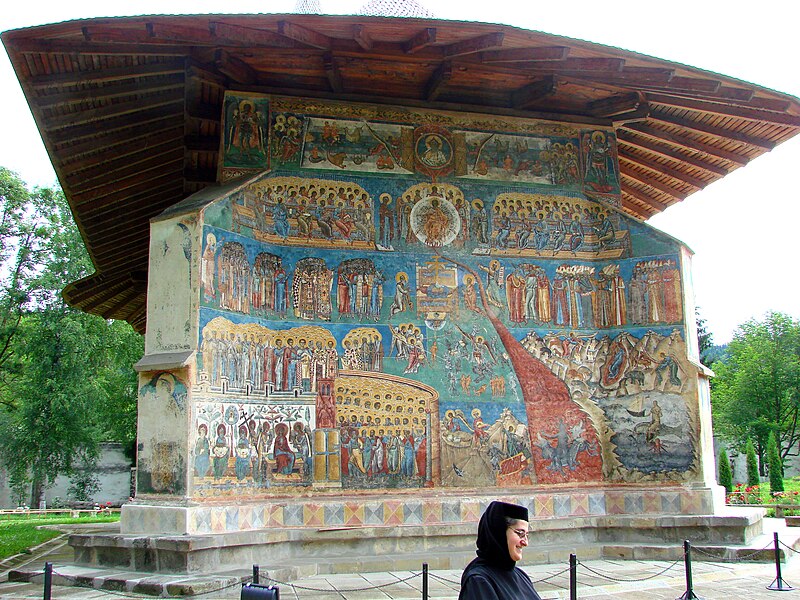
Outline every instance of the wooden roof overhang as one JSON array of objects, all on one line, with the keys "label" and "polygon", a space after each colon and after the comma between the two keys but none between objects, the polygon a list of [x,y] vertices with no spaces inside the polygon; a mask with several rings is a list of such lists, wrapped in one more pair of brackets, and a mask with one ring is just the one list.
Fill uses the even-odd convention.
[{"label": "wooden roof overhang", "polygon": [[614,127],[618,136],[623,211],[643,220],[682,200],[796,134],[800,128],[800,101],[796,98],[721,75],[619,49],[503,25],[410,18],[302,15],[253,15],[151,16],[82,20],[4,32],[2,38],[97,272],[64,290],[70,305],[109,318],[127,320],[142,332],[146,325],[146,290],[150,218],[216,180],[222,103],[226,89],[487,113]]}]

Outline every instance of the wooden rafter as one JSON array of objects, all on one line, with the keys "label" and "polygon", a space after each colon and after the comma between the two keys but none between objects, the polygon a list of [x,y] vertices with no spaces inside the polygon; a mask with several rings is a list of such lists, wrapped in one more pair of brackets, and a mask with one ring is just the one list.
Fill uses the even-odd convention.
[{"label": "wooden rafter", "polygon": [[688,164],[697,168],[720,176],[724,176],[728,174],[728,170],[695,156],[680,152],[671,146],[648,139],[640,136],[634,135],[630,132],[623,129],[617,130],[617,138],[619,143],[624,146],[629,146],[670,159]]},{"label": "wooden rafter", "polygon": [[620,159],[620,173],[621,177],[631,179],[648,186],[665,194],[677,200],[684,200],[689,194],[676,189],[662,182],[651,176],[634,170],[635,169],[628,168],[624,165],[625,159]]},{"label": "wooden rafter", "polygon": [[[660,211],[665,210],[668,206],[649,195],[623,182],[622,181],[621,186],[622,192],[639,200],[647,206],[651,206]],[[648,213],[645,207],[638,207],[638,212],[647,216],[650,216],[656,212],[655,210]]]},{"label": "wooden rafter", "polygon": [[747,145],[756,146],[768,150],[772,150],[776,145],[774,142],[728,128],[716,126],[661,111],[655,111],[651,114],[653,119],[670,125],[677,125],[684,129],[690,130],[715,137],[724,140],[733,140]]},{"label": "wooden rafter", "polygon": [[683,108],[703,113],[728,116],[761,122],[800,127],[800,116],[732,105],[728,104],[690,99],[658,94],[647,94],[651,102],[679,108]]},{"label": "wooden rafter", "polygon": [[408,40],[402,43],[402,49],[407,54],[413,54],[424,48],[428,47],[436,42],[437,34],[437,29],[433,27],[429,27],[423,29],[414,35]]},{"label": "wooden rafter", "polygon": [[435,101],[438,97],[443,89],[452,77],[452,64],[449,62],[444,62],[439,66],[426,83],[425,96],[428,101]]},{"label": "wooden rafter", "polygon": [[481,52],[478,56],[481,63],[513,63],[535,61],[562,61],[567,58],[570,48],[565,46],[548,46],[542,47],[514,48]]},{"label": "wooden rafter", "polygon": [[246,62],[230,54],[226,50],[218,49],[214,55],[214,64],[220,72],[238,83],[248,85],[258,83],[258,75],[254,69],[249,66]]},{"label": "wooden rafter", "polygon": [[357,24],[352,27],[353,33],[353,38],[356,42],[363,50],[368,51],[372,50],[374,43],[366,27],[360,24]]},{"label": "wooden rafter", "polygon": [[557,83],[554,76],[548,75],[537,81],[513,92],[511,98],[511,106],[517,109],[525,109],[532,106],[542,99],[555,93],[557,87]]},{"label": "wooden rafter", "polygon": [[331,50],[331,38],[316,31],[296,24],[289,21],[278,21],[278,33],[287,38],[301,43],[307,46],[324,50]]},{"label": "wooden rafter", "polygon": [[675,168],[646,157],[626,153],[624,160],[638,165],[654,172],[660,175],[669,177],[688,184],[698,189],[703,189],[710,183],[694,176],[681,171]]},{"label": "wooden rafter", "polygon": [[268,30],[260,29],[256,29],[234,25],[222,22],[211,22],[209,24],[210,36],[218,43],[226,44],[241,45],[245,47],[290,48],[296,48],[300,45],[293,40]]},{"label": "wooden rafter", "polygon": [[637,110],[641,105],[647,103],[642,94],[635,92],[630,93],[613,95],[588,103],[586,108],[588,113],[600,117],[609,117]]},{"label": "wooden rafter", "polygon": [[122,81],[131,79],[144,80],[149,77],[158,77],[168,75],[184,73],[185,68],[183,60],[131,66],[66,72],[32,77],[29,84],[32,89],[43,88],[52,88],[78,86]]},{"label": "wooden rafter", "polygon": [[332,53],[328,52],[323,55],[323,62],[325,73],[331,89],[335,93],[341,93],[343,90],[342,79],[334,57]]},{"label": "wooden rafter", "polygon": [[504,34],[501,30],[458,42],[455,42],[444,47],[443,52],[446,57],[451,58],[472,54],[489,49],[497,48],[501,47],[504,39]]},{"label": "wooden rafter", "polygon": [[629,124],[628,128],[638,133],[666,142],[691,151],[703,153],[723,159],[731,162],[738,166],[744,166],[749,162],[749,158],[745,156],[702,142],[682,133],[663,130],[644,123]]}]

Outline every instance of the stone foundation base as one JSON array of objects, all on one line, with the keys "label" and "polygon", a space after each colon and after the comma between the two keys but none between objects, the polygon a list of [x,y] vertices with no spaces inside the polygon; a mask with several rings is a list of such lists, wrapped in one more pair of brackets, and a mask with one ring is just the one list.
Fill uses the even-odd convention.
[{"label": "stone foundation base", "polygon": [[416,494],[332,496],[276,499],[258,502],[200,504],[189,506],[149,505],[141,501],[123,505],[121,518],[121,534],[194,535],[232,533],[289,527],[320,529],[325,528],[378,526],[406,526],[475,523],[491,500],[500,499],[528,507],[531,521],[543,519],[623,515],[711,515],[721,509],[720,496],[716,488],[677,486],[656,488],[630,487],[566,489],[558,491],[498,494],[484,497],[471,490],[468,497],[419,490]]},{"label": "stone foundation base", "polygon": [[[256,563],[274,579],[283,580],[322,573],[418,570],[424,561],[435,569],[460,569],[474,557],[476,533],[475,523],[344,527],[334,528],[287,527],[219,534],[172,536],[111,535],[74,535],[69,538],[77,563],[96,567],[115,567],[136,571],[170,573],[208,573],[247,569]],[[680,557],[684,538],[699,546],[737,546],[747,544],[762,532],[763,510],[743,509],[734,515],[712,516],[688,515],[617,515],[543,518],[531,520],[531,543],[525,554],[525,563],[565,562],[573,551],[585,560],[604,556],[661,559]],[[642,548],[650,548],[647,558],[642,555]]]}]

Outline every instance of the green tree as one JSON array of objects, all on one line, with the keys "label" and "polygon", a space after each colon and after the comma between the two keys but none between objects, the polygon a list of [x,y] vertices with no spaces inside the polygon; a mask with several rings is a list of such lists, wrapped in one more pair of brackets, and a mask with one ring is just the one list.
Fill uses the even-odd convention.
[{"label": "green tree", "polygon": [[769,471],[770,488],[772,492],[779,492],[784,491],[783,478],[783,464],[778,449],[774,432],[770,432],[767,447],[767,452]]},{"label": "green tree", "polygon": [[4,409],[0,413],[0,459],[9,473],[12,486],[17,493],[26,488],[30,493],[31,505],[37,505],[43,489],[60,474],[73,474],[75,465],[91,465],[96,457],[99,440],[118,440],[130,444],[135,435],[136,377],[131,365],[141,354],[142,339],[126,324],[112,322],[68,308],[59,293],[65,284],[87,275],[92,267],[61,190],[38,189],[30,194],[12,174],[0,169],[0,182],[5,186],[4,207],[16,211],[15,223],[2,231],[3,267],[8,274],[2,285],[0,347],[5,347],[5,357],[0,359],[0,395]]},{"label": "green tree", "polygon": [[746,453],[747,486],[754,486],[760,484],[758,461],[752,440],[748,439],[747,441],[745,453]]},{"label": "green tree", "polygon": [[733,488],[733,481],[732,472],[728,455],[724,447],[721,446],[718,459],[718,483],[725,488],[726,494],[730,494]]},{"label": "green tree", "polygon": [[696,325],[698,337],[698,341],[699,355],[701,363],[706,366],[710,366],[711,362],[709,352],[714,348],[713,339],[713,334],[707,329],[706,320],[701,316],[699,307],[696,307],[695,312]]},{"label": "green tree", "polygon": [[739,327],[727,348],[726,358],[713,363],[716,375],[713,387],[712,396],[715,425],[722,436],[740,446],[749,438],[753,441],[762,466],[766,464],[766,445],[770,431],[775,432],[781,458],[796,454],[800,435],[798,420],[800,416],[800,322],[782,313],[769,312],[762,321],[750,320]]}]

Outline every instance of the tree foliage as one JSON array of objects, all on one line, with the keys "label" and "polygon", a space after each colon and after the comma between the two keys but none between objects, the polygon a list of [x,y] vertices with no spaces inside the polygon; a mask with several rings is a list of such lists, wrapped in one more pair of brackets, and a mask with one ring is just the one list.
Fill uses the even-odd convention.
[{"label": "tree foliage", "polygon": [[727,348],[726,357],[714,364],[716,376],[712,393],[715,426],[720,434],[741,447],[748,438],[753,441],[762,465],[766,463],[765,451],[770,432],[775,432],[781,458],[796,454],[800,435],[798,420],[800,413],[800,323],[787,315],[770,311],[762,321],[751,320],[740,326]]},{"label": "tree foliage", "polygon": [[718,459],[718,483],[725,488],[726,494],[730,494],[733,488],[733,480],[732,471],[728,455],[724,447],[721,446]]},{"label": "tree foliage", "polygon": [[3,276],[0,294],[0,390],[0,458],[16,491],[30,490],[31,504],[36,506],[41,490],[61,474],[72,474],[76,465],[93,464],[100,441],[112,440],[130,443],[135,436],[136,378],[131,365],[141,354],[142,339],[127,324],[108,321],[67,307],[60,294],[66,284],[87,275],[92,267],[63,195],[59,189],[37,189],[30,193],[14,174],[0,168],[0,197],[3,221],[0,244]]},{"label": "tree foliage", "polygon": [[769,471],[770,488],[771,492],[775,492],[784,491],[783,476],[783,464],[778,449],[774,432],[770,432],[767,447],[767,452]]},{"label": "tree foliage", "polygon": [[748,487],[755,486],[760,484],[760,480],[758,462],[754,445],[751,439],[747,440],[745,452],[746,458],[747,483]]},{"label": "tree foliage", "polygon": [[701,314],[698,306],[695,310],[695,316],[698,339],[699,357],[702,364],[709,367],[713,361],[710,360],[709,352],[714,348],[713,339],[713,334],[708,330],[705,319],[701,316]]}]

